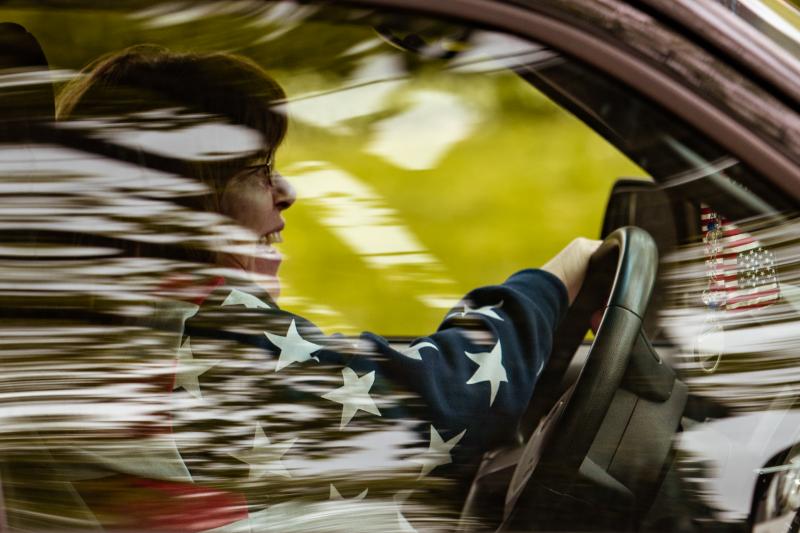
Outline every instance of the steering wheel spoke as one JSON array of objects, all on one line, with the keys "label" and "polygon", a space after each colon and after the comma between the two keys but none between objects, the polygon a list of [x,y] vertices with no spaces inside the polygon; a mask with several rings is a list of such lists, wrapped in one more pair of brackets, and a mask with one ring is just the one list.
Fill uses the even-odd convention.
[{"label": "steering wheel spoke", "polygon": [[575,387],[571,386],[557,402],[546,416],[541,419],[536,429],[524,447],[524,450],[518,462],[510,483],[506,497],[506,501],[504,513],[507,517],[513,508],[536,468],[542,455],[542,451],[549,441],[554,428],[558,426],[558,422],[570,400]]}]

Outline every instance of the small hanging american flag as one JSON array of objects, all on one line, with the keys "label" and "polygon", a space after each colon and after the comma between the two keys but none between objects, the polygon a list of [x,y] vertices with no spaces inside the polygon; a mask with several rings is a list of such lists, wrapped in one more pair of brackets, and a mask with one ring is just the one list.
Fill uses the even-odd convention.
[{"label": "small hanging american flag", "polygon": [[761,246],[758,240],[706,206],[701,207],[701,226],[704,237],[708,281],[708,287],[704,294],[704,302],[710,307],[730,311],[739,311],[763,307],[776,302],[780,297],[780,290],[775,267],[775,258],[773,252]]}]

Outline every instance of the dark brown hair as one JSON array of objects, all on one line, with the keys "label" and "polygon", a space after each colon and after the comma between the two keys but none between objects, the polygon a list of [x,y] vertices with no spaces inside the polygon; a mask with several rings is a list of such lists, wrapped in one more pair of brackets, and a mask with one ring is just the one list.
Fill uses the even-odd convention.
[{"label": "dark brown hair", "polygon": [[[215,161],[181,161],[181,172],[204,183],[207,192],[200,196],[173,200],[177,203],[197,209],[224,214],[222,198],[226,187],[243,167],[271,157],[286,135],[288,121],[284,108],[286,97],[280,85],[257,64],[248,58],[228,53],[196,53],[176,52],[157,45],[137,45],[99,58],[84,68],[80,74],[60,91],[56,104],[56,117],[60,120],[76,120],[98,118],[118,119],[155,109],[180,108],[192,113],[220,117],[231,123],[245,126],[259,133],[263,141],[262,148],[245,156]],[[143,250],[140,244],[129,242],[120,244],[127,255],[177,255],[195,262],[216,262],[216,254],[185,243],[180,250]],[[142,165],[151,166],[144,155]]]},{"label": "dark brown hair", "polygon": [[[81,119],[97,117],[116,117],[158,108],[177,107],[222,117],[234,124],[240,124],[257,131],[264,140],[263,149],[248,156],[247,160],[269,159],[285,137],[289,120],[283,110],[286,96],[281,86],[250,58],[227,53],[191,53],[175,52],[156,45],[138,45],[102,57],[87,66],[77,78],[64,87],[58,96],[56,108],[57,119]],[[224,162],[187,162],[193,176],[204,182],[212,193],[205,201],[205,209],[221,212],[221,196],[227,181],[247,162],[241,159]]]}]

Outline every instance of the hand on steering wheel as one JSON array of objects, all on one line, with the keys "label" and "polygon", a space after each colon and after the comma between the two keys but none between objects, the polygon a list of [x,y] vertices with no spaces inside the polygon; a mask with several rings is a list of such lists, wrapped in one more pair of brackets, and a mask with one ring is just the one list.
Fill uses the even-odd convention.
[{"label": "hand on steering wheel", "polygon": [[559,278],[567,289],[570,306],[572,305],[583,283],[590,260],[603,241],[593,240],[581,237],[573,240],[562,250],[541,268]]},{"label": "hand on steering wheel", "polygon": [[[640,336],[642,320],[655,283],[658,260],[657,248],[649,234],[640,228],[629,227],[616,230],[607,237],[591,257],[585,281],[556,335],[550,364],[541,377],[528,409],[521,422],[520,433],[527,440],[507,492],[503,528],[512,527],[517,502],[538,483],[546,479],[551,491],[570,487],[578,472],[597,434],[626,371],[631,353]],[[602,305],[608,295],[608,302],[592,345],[582,365],[571,364],[589,326],[591,314]],[[559,487],[553,489],[552,480]]]}]

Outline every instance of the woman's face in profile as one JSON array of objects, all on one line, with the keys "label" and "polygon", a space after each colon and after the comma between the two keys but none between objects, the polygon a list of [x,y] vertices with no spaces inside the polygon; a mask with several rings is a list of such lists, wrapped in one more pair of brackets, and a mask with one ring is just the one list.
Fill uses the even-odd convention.
[{"label": "woman's face in profile", "polygon": [[227,266],[233,266],[255,274],[269,278],[276,278],[282,257],[273,245],[282,241],[281,233],[286,225],[281,213],[295,202],[296,195],[295,190],[282,175],[273,169],[271,163],[261,163],[247,167],[231,178],[223,193],[222,202],[223,212],[254,234],[254,241],[247,243],[245,249],[252,252],[229,256],[225,261]]}]

